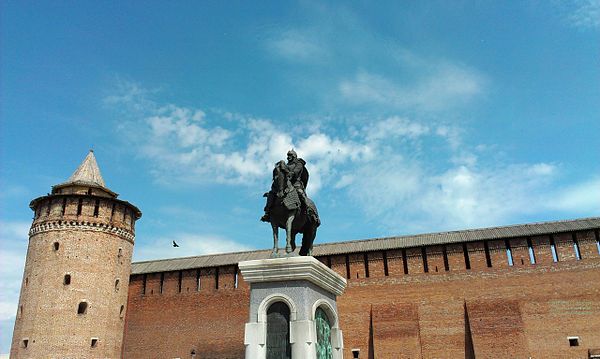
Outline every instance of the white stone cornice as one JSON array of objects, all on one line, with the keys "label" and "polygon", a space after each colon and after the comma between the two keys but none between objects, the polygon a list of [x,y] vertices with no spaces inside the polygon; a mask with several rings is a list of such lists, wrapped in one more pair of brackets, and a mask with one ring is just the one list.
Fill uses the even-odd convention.
[{"label": "white stone cornice", "polygon": [[295,257],[289,257],[257,260],[245,261],[239,263],[239,268],[245,281],[249,283],[254,283],[283,281],[306,280],[338,296],[342,294],[346,286],[346,279],[341,276],[313,257],[309,256],[299,256]]}]

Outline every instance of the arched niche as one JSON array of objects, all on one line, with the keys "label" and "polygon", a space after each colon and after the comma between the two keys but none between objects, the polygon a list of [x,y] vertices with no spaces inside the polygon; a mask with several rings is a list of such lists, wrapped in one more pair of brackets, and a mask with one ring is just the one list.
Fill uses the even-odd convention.
[{"label": "arched niche", "polygon": [[257,318],[259,323],[266,323],[267,319],[267,311],[270,306],[274,303],[279,301],[287,304],[290,310],[290,321],[297,321],[297,307],[293,300],[288,296],[284,294],[278,293],[276,294],[272,294],[264,298],[258,308]]}]

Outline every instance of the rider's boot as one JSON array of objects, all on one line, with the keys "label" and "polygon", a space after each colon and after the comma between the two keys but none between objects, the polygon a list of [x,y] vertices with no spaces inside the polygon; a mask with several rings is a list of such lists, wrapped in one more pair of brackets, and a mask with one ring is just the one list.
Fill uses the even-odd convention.
[{"label": "rider's boot", "polygon": [[260,221],[266,222],[270,222],[270,215],[269,211],[265,210],[265,214],[260,218]]}]

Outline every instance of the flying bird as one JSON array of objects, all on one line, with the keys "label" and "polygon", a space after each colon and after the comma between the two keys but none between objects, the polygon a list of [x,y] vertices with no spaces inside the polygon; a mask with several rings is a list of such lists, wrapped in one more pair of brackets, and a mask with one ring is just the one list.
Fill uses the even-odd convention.
[{"label": "flying bird", "polygon": [[173,247],[179,247],[179,246],[173,239],[172,243]]}]

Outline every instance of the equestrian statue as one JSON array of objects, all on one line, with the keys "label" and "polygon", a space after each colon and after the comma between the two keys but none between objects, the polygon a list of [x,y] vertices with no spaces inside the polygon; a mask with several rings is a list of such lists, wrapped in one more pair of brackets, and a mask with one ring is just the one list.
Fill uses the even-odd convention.
[{"label": "equestrian statue", "polygon": [[305,166],[306,162],[302,158],[298,158],[294,149],[287,152],[287,163],[281,160],[274,166],[271,190],[263,195],[267,198],[267,203],[264,209],[265,213],[260,221],[268,222],[272,225],[274,244],[271,257],[278,257],[278,237],[279,227],[286,230],[286,254],[292,253],[296,249],[295,238],[296,234],[302,233],[302,245],[299,252],[301,256],[311,255],[313,244],[320,222],[316,206],[312,200],[308,198],[305,191],[309,178],[309,173]]}]

